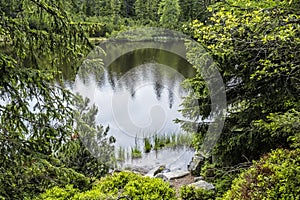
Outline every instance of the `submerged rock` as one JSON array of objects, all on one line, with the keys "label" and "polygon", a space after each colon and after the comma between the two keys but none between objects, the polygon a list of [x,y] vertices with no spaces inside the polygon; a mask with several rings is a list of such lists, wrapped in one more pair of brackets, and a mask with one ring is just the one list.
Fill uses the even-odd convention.
[{"label": "submerged rock", "polygon": [[165,169],[160,173],[166,173],[171,171],[171,170],[167,168]]}]

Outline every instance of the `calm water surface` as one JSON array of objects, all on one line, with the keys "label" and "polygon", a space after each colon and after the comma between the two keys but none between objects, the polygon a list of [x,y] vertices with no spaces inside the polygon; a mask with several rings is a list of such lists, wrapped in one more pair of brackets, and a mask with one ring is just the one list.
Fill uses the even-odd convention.
[{"label": "calm water surface", "polygon": [[[77,92],[90,99],[92,103],[98,106],[99,112],[96,119],[97,123],[110,127],[109,134],[115,137],[117,146],[129,151],[132,147],[137,146],[142,150],[143,148],[143,138],[147,137],[151,138],[155,135],[174,134],[184,134],[179,125],[172,121],[177,118],[183,118],[180,113],[182,98],[188,93],[181,86],[182,81],[187,77],[193,76],[195,72],[189,63],[184,59],[174,54],[162,50],[152,49],[143,49],[134,51],[120,57],[104,70],[97,74],[90,74],[86,77],[82,78],[77,77],[73,88]],[[140,166],[145,165],[166,164],[170,167],[177,168],[174,166],[185,166],[193,154],[193,151],[184,148],[178,149],[167,149],[156,152],[144,154],[142,159],[133,160],[127,159],[125,164]]]}]

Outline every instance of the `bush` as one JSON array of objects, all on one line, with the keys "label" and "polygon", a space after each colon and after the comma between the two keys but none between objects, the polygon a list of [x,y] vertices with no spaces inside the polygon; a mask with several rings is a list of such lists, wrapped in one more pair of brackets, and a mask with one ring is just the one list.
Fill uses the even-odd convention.
[{"label": "bush", "polygon": [[235,166],[225,167],[221,165],[216,163],[212,163],[212,160],[207,159],[201,167],[200,174],[203,178],[209,182],[211,182],[215,187],[215,198],[219,198],[223,197],[224,193],[228,191],[230,188],[234,179],[239,176],[239,174],[249,168],[251,163],[239,163],[241,164]]},{"label": "bush", "polygon": [[69,185],[64,188],[55,187],[48,190],[36,199],[51,200],[55,200],[57,199],[62,200],[66,199],[75,200],[81,200],[85,199],[92,200],[109,199],[113,200],[125,196],[132,200],[164,200],[166,199],[171,200],[175,199],[175,191],[171,188],[169,184],[160,179],[152,178],[148,177],[144,177],[140,175],[129,172],[119,172],[121,173],[116,173],[111,176],[108,176],[98,181],[94,184],[92,189],[84,192],[78,190]]},{"label": "bush", "polygon": [[182,199],[183,200],[207,200],[214,199],[215,197],[215,193],[214,191],[201,189],[202,188],[197,189],[193,186],[182,186],[180,189],[180,196]]},{"label": "bush", "polygon": [[72,198],[76,193],[79,193],[79,190],[75,188],[73,188],[73,185],[68,185],[64,188],[61,188],[56,186],[52,188],[47,190],[46,192],[42,194],[37,198],[36,199],[50,200],[54,199],[59,200],[63,200]]},{"label": "bush", "polygon": [[49,160],[43,159],[35,160],[30,163],[25,163],[23,167],[6,168],[5,172],[4,169],[0,167],[0,199],[32,199],[34,196],[46,191],[48,189],[57,186],[62,187],[68,184],[73,184],[77,188],[84,189],[90,187],[90,179],[72,169],[61,166],[61,164],[58,160],[53,158],[49,158]]},{"label": "bush", "polygon": [[253,165],[250,169],[241,174],[238,178],[234,180],[231,188],[224,196],[224,200],[257,199],[261,200],[272,199],[299,199],[300,189],[300,149],[292,150],[278,149],[261,158],[261,160]]},{"label": "bush", "polygon": [[122,172],[105,178],[100,182],[100,191],[114,195],[118,194],[122,190],[122,195],[127,196],[133,200],[143,199],[148,200],[154,199],[152,200],[161,199],[175,199],[175,191],[171,188],[169,184],[164,182],[163,180],[154,178],[146,177],[137,174],[126,172]]}]

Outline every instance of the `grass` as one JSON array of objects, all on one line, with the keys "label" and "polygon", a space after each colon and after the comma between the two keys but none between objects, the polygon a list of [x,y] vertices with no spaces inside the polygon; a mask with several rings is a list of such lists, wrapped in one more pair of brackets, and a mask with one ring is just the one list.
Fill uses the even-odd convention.
[{"label": "grass", "polygon": [[[145,137],[143,140],[143,149],[145,153],[148,153],[152,151],[150,150],[154,150],[156,151],[165,148],[171,148],[187,146],[185,147],[191,147],[192,137],[193,139],[192,134],[186,133],[179,134],[175,133],[171,133],[173,134],[162,134],[164,135],[155,134],[152,138],[150,137]],[[137,139],[136,137],[135,142],[135,147],[131,150],[136,154],[140,151],[142,151],[138,148]]]},{"label": "grass", "polygon": [[175,142],[177,146],[186,146],[191,147],[193,138],[193,135],[190,133],[184,133],[186,134],[182,134],[176,135],[176,142]]},{"label": "grass", "polygon": [[154,137],[154,150],[158,150],[167,147],[165,148],[170,147],[187,146],[191,146],[192,138],[192,134],[187,133],[181,134],[171,133],[173,134],[165,135],[157,135],[157,133]]},{"label": "grass", "polygon": [[117,161],[125,161],[125,149],[123,147],[119,147],[118,149],[117,156]]},{"label": "grass", "polygon": [[131,155],[132,159],[141,158],[142,156],[142,152],[136,147],[135,147],[131,149]]},{"label": "grass", "polygon": [[156,134],[154,137],[154,150],[158,150],[164,147],[165,147],[166,143],[165,140],[165,136],[163,135],[160,136]]},{"label": "grass", "polygon": [[152,151],[153,150],[157,151],[164,148],[173,148],[186,146],[187,147],[191,147],[192,138],[192,134],[186,133],[174,133],[170,134],[164,134],[162,135],[156,134],[152,137],[145,137],[143,140],[143,149],[139,146],[137,136],[135,139],[135,143],[134,147],[131,147],[131,151],[126,151],[123,147],[119,147],[117,154],[117,161],[121,162],[130,157],[133,159],[141,158],[142,156],[142,151],[144,151],[144,153],[148,153]]},{"label": "grass", "polygon": [[135,140],[135,144],[134,148],[131,148],[131,157],[132,159],[141,158],[142,157],[142,153],[138,147],[138,139],[136,135]]},{"label": "grass", "polygon": [[149,153],[151,151],[152,147],[152,145],[149,138],[144,138],[144,149],[145,153]]}]

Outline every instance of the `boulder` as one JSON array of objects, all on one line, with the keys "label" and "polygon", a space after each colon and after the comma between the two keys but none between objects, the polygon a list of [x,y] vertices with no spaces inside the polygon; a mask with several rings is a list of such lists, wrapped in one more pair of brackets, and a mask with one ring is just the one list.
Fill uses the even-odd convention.
[{"label": "boulder", "polygon": [[154,177],[156,177],[154,176],[160,173],[166,169],[166,166],[165,165],[161,165],[159,166],[154,168],[149,171],[148,172],[145,176]]},{"label": "boulder", "polygon": [[201,181],[198,181],[194,183],[189,184],[188,186],[193,186],[197,189],[201,188],[207,190],[211,190],[215,189],[214,185],[211,183],[209,183],[203,180],[199,180]]},{"label": "boulder", "polygon": [[201,181],[199,180],[203,180],[205,179],[201,176],[197,177],[194,177],[194,182]]},{"label": "boulder", "polygon": [[164,173],[162,174],[168,179],[166,180],[171,180],[181,178],[190,174],[190,172],[189,171],[181,170],[175,170],[177,171],[172,171]]},{"label": "boulder", "polygon": [[133,166],[125,168],[125,171],[127,168],[127,170],[138,173],[143,174],[143,175],[147,173],[151,168],[150,168],[146,166]]},{"label": "boulder", "polygon": [[158,173],[160,174],[156,174],[155,177],[156,178],[160,178],[164,180],[164,181],[168,181],[168,178],[162,173]]}]

